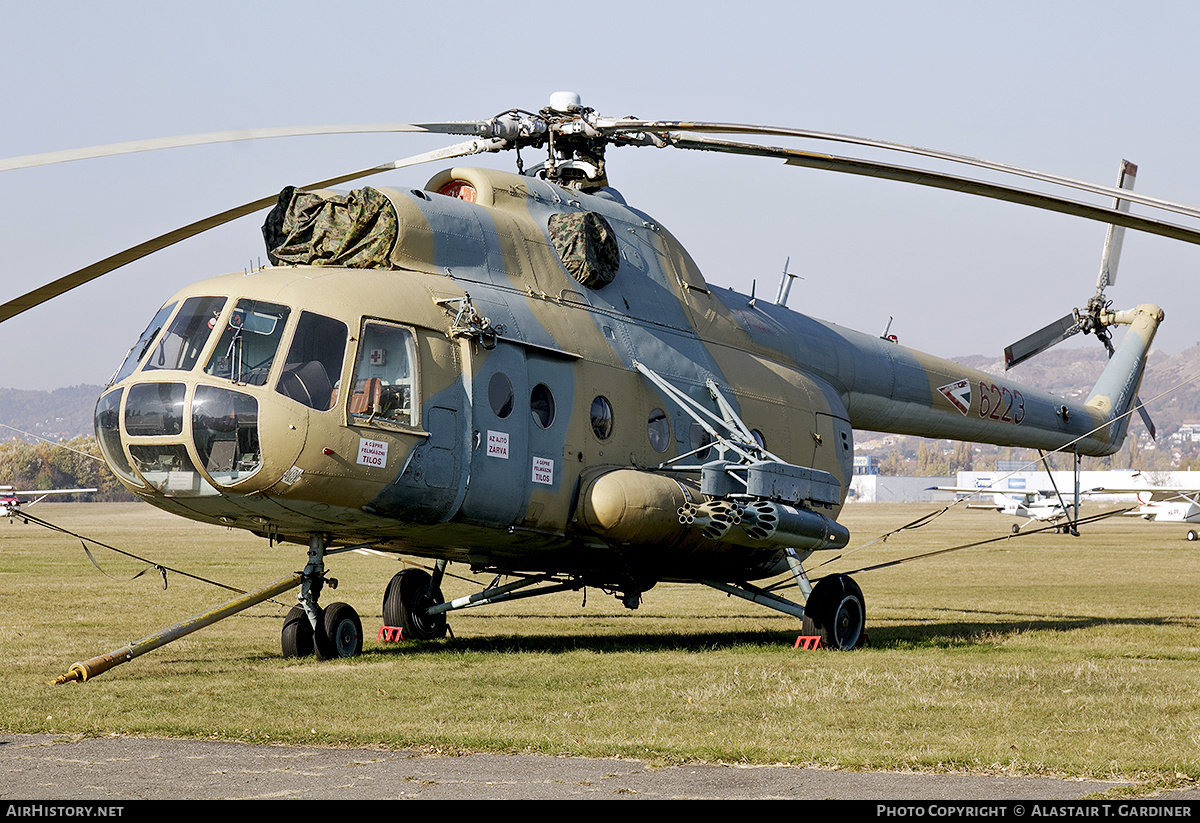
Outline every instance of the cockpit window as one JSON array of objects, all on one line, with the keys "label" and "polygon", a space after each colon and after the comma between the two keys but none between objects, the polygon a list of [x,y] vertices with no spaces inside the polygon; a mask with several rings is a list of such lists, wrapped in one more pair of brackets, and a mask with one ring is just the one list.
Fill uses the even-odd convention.
[{"label": "cockpit window", "polygon": [[355,370],[353,391],[350,400],[351,421],[358,424],[392,423],[407,426],[416,425],[415,412],[416,382],[415,375],[415,347],[412,332],[405,328],[379,322],[364,322]]},{"label": "cockpit window", "polygon": [[127,355],[125,361],[109,383],[111,385],[119,382],[131,374],[148,351],[149,347],[164,325],[178,304],[173,302],[162,307]]},{"label": "cockpit window", "polygon": [[160,335],[153,349],[145,360],[143,369],[147,371],[159,369],[170,370],[190,370],[196,363],[227,300],[223,297],[195,297],[186,300],[165,334]]},{"label": "cockpit window", "polygon": [[236,305],[205,369],[207,374],[250,385],[265,385],[278,350],[290,311],[289,307],[242,298]]},{"label": "cockpit window", "polygon": [[335,405],[348,335],[347,326],[340,321],[310,312],[302,312],[277,387],[278,392],[317,411],[327,411]]}]

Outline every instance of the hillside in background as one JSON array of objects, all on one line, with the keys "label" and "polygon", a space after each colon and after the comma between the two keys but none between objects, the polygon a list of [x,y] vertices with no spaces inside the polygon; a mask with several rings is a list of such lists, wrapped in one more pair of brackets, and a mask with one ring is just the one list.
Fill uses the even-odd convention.
[{"label": "hillside in background", "polygon": [[0,429],[0,442],[20,436],[17,432],[24,432],[53,441],[68,440],[81,436],[94,435],[93,417],[96,401],[104,387],[96,385],[80,385],[51,391],[37,391],[0,388],[0,423],[9,428]]}]

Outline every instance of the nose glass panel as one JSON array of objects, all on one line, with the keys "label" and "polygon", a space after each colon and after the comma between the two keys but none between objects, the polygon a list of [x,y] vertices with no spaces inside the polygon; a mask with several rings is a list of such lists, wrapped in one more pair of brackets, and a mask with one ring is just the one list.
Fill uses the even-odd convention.
[{"label": "nose glass panel", "polygon": [[204,468],[217,484],[226,485],[245,478],[257,471],[263,462],[258,427],[258,403],[256,399],[243,393],[209,386],[198,386],[195,393],[192,410],[192,434],[197,453]]},{"label": "nose glass panel", "polygon": [[207,374],[250,385],[264,385],[276,356],[290,312],[289,307],[247,299],[238,301],[205,368]]},{"label": "nose glass panel", "polygon": [[121,381],[132,374],[147,352],[151,344],[159,333],[177,304],[172,302],[163,307],[154,318],[130,351],[121,367],[108,384],[111,385]]},{"label": "nose glass panel", "polygon": [[130,454],[138,471],[147,483],[169,497],[196,497],[218,495],[217,490],[207,482],[196,469],[187,452],[186,447],[181,444],[130,444]]},{"label": "nose glass panel", "polygon": [[177,435],[182,434],[184,417],[185,385],[181,383],[148,383],[130,387],[124,418],[126,434],[132,437]]},{"label": "nose glass panel", "polygon": [[120,409],[124,389],[117,389],[104,395],[99,399],[95,412],[95,428],[98,441],[107,463],[118,476],[131,483],[140,484],[123,450],[120,437]]}]

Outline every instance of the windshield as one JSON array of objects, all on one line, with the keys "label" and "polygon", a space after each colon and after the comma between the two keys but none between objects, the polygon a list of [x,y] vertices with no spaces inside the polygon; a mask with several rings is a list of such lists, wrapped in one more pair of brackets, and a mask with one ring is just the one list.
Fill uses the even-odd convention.
[{"label": "windshield", "polygon": [[186,300],[165,334],[159,336],[150,354],[145,360],[143,369],[147,371],[159,369],[170,370],[189,370],[194,366],[207,342],[226,301],[224,297],[196,297]]},{"label": "windshield", "polygon": [[131,349],[121,367],[109,382],[110,386],[122,380],[133,372],[146,353],[152,341],[159,333],[177,304],[173,302],[162,307]]},{"label": "windshield", "polygon": [[207,374],[251,385],[264,385],[277,353],[290,311],[289,307],[243,298],[237,303],[205,369]]}]

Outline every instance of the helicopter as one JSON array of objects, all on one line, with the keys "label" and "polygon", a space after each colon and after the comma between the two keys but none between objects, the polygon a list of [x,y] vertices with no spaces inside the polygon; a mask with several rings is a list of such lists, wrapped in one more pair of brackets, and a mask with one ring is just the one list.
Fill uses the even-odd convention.
[{"label": "helicopter", "polygon": [[[786,308],[787,272],[775,302],[712,285],[673,234],[608,183],[606,148],[672,148],[784,160],[788,165],[879,177],[1001,199],[1200,244],[1200,230],[1129,212],[1129,202],[1200,218],[1200,210],[1144,195],[934,150],[836,134],[765,126],[603,117],[562,91],[541,111],[512,110],[486,120],[347,128],[465,136],[467,141],[256,200],[129,249],[0,306],[0,322],[160,248],[252,212],[271,208],[262,229],[271,266],[201,280],[166,299],[96,402],[95,427],[104,457],[118,479],[138,498],[185,518],[249,531],[275,543],[307,545],[307,566],[269,591],[300,589],[280,635],[284,656],[352,657],[362,652],[362,619],[345,602],[321,606],[328,556],[362,547],[432,560],[432,572],[408,566],[387,582],[382,599],[383,622],[417,641],[443,638],[454,611],[589,586],[610,593],[632,610],[659,581],[698,583],[792,616],[827,648],[850,651],[867,641],[865,596],[852,576],[832,573],[812,582],[804,565],[813,554],[845,548],[851,534],[837,519],[851,483],[855,428],[1075,453],[1076,458],[1109,455],[1121,447],[1162,309],[1149,304],[1118,311],[1100,293],[1063,323],[1034,334],[1018,347],[1026,357],[1079,330],[1103,337],[1116,325],[1127,329],[1088,399],[1074,402]],[[1111,207],[941,172],[731,139],[730,135],[834,141],[933,157],[1112,197]],[[160,148],[333,131],[322,127],[197,135],[0,161],[1,170]],[[516,152],[517,171],[445,166],[421,188],[330,188],[380,172],[498,151]],[[440,585],[451,562],[496,576],[477,593],[447,602]],[[790,574],[803,599],[796,603],[760,581]],[[521,149],[543,151],[545,161],[525,169]],[[81,667],[79,681],[104,669]]]}]

